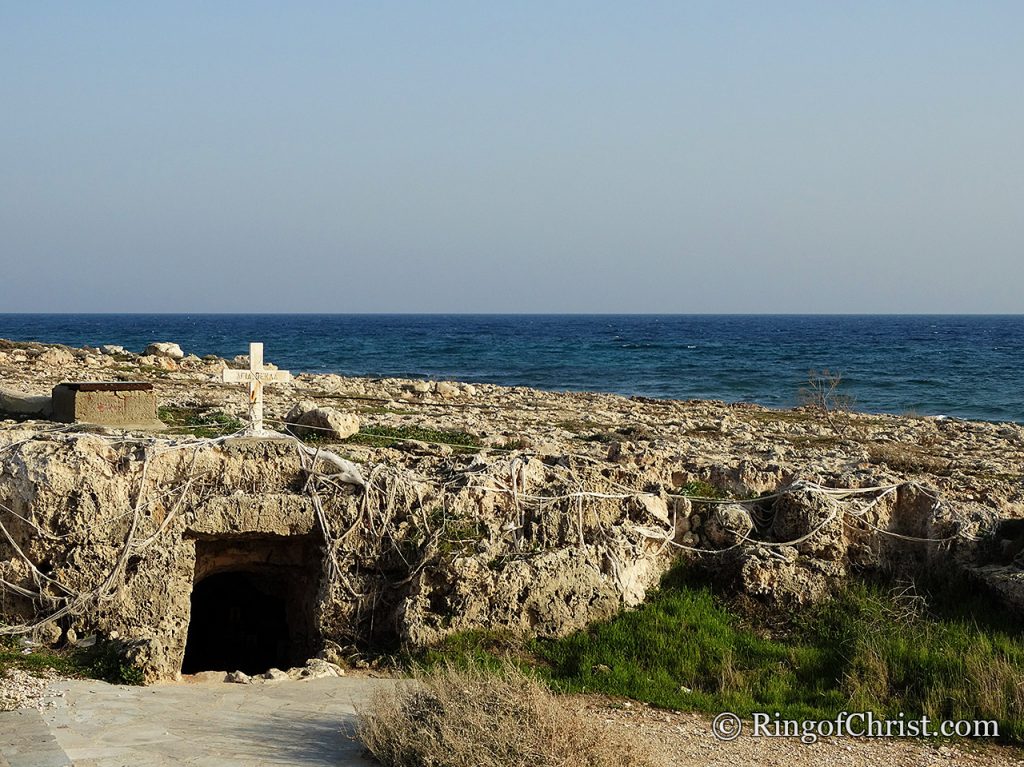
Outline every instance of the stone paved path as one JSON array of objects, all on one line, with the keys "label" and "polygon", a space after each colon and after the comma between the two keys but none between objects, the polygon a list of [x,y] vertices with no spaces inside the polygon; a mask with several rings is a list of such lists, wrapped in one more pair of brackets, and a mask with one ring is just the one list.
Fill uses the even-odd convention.
[{"label": "stone paved path", "polygon": [[0,713],[0,767],[168,767],[175,765],[202,767],[285,765],[299,767],[368,767],[374,763],[361,757],[361,747],[346,736],[354,722],[354,706],[365,701],[376,687],[390,682],[373,678],[349,677],[249,685],[217,683],[160,685],[149,687],[119,687],[93,681],[65,681],[52,684],[66,693],[53,707],[40,712],[29,709]]}]

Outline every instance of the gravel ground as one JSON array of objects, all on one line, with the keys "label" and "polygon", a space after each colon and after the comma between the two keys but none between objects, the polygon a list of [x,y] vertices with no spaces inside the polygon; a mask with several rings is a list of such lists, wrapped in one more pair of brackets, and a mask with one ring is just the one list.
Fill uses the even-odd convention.
[{"label": "gravel ground", "polygon": [[[1024,765],[1024,750],[970,741],[941,742],[906,739],[866,739],[843,737],[824,738],[813,744],[803,744],[796,738],[767,738],[742,735],[730,742],[719,741],[712,735],[711,718],[701,714],[667,711],[639,703],[619,701],[600,696],[586,696],[578,699],[589,715],[615,729],[641,736],[652,744],[654,753],[661,755],[667,767],[841,767],[969,767],[977,765],[997,767],[1019,767]],[[11,669],[0,680],[0,711],[28,708],[43,711],[56,708],[66,693],[53,683],[62,678],[55,674],[37,674]]]},{"label": "gravel ground", "polygon": [[39,711],[55,707],[58,699],[64,696],[63,692],[46,688],[50,683],[62,679],[59,675],[49,672],[39,672],[31,673],[17,669],[8,669],[4,675],[0,677],[0,711],[9,711],[22,708],[33,708]]},{"label": "gravel ground", "polygon": [[971,742],[940,742],[911,739],[874,739],[843,737],[825,738],[814,744],[803,744],[796,738],[770,738],[741,735],[731,742],[722,742],[713,737],[710,717],[701,714],[671,712],[636,703],[624,703],[596,697],[586,699],[584,704],[590,714],[610,727],[639,733],[653,745],[654,752],[662,755],[667,765],[674,767],[792,767],[970,767],[976,765],[1007,767],[1024,765],[1024,750]]}]

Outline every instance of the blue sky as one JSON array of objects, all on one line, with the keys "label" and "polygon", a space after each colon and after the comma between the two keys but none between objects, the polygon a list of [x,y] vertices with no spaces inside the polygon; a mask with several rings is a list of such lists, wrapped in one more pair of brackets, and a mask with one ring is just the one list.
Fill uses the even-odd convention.
[{"label": "blue sky", "polygon": [[262,3],[0,3],[0,311],[1020,312],[1024,264],[1024,6],[1018,3],[872,2],[717,3]]}]

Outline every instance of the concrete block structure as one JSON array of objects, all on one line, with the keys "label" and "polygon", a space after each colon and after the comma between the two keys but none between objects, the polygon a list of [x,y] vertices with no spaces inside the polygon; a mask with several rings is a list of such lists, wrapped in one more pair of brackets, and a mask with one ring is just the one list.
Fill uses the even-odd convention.
[{"label": "concrete block structure", "polygon": [[57,385],[52,391],[53,420],[69,423],[86,423],[118,427],[158,427],[163,426],[157,417],[156,400],[152,382],[66,382]]}]

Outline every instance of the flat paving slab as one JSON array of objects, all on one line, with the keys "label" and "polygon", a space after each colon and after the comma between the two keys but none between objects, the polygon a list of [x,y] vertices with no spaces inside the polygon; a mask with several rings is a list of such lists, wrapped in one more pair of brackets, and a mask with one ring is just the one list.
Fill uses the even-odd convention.
[{"label": "flat paving slab", "polygon": [[71,760],[59,745],[41,714],[34,709],[20,709],[13,711],[0,713],[0,767],[67,767],[72,764]]},{"label": "flat paving slab", "polygon": [[148,687],[121,687],[94,681],[60,681],[50,686],[65,693],[52,707],[40,712],[31,709],[0,713],[0,767],[6,762],[12,767],[166,767],[173,765],[208,767],[283,765],[318,767],[370,767],[378,763],[362,756],[362,746],[351,737],[355,722],[355,707],[367,701],[374,690],[394,681],[364,677],[344,677],[245,685],[213,682],[197,684],[167,684]]}]

